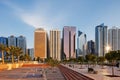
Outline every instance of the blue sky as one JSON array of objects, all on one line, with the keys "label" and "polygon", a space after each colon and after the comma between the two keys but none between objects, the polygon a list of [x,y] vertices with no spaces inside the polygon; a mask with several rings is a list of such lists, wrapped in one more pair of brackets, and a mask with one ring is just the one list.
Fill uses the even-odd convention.
[{"label": "blue sky", "polygon": [[94,40],[95,38],[95,26],[96,26],[102,23],[110,27],[115,26],[119,27],[120,25],[120,0],[0,0],[0,36],[4,36],[7,37],[11,35],[20,36],[18,35],[23,35],[26,37],[27,41],[27,47],[30,48],[34,47],[34,32],[35,28],[37,28],[41,27],[45,29],[49,32],[50,29],[60,29],[62,32],[63,27],[66,26],[76,26],[77,28],[78,29],[87,34],[87,40]]}]

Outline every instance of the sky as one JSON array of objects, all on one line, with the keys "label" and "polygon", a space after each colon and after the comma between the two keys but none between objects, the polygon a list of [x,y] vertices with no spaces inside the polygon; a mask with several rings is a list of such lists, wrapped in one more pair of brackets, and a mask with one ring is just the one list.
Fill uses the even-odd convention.
[{"label": "sky", "polygon": [[76,32],[79,30],[83,32],[87,35],[87,40],[94,40],[95,42],[95,27],[103,23],[108,26],[108,28],[115,26],[119,27],[120,25],[120,0],[0,0],[0,36],[2,36],[7,37],[11,35],[15,35],[17,37],[21,35],[25,36],[27,41],[27,47],[29,48],[33,48],[34,46],[34,30],[37,28],[44,28],[49,34],[49,30],[54,29],[58,29],[62,32],[64,26],[76,26],[77,30]]}]

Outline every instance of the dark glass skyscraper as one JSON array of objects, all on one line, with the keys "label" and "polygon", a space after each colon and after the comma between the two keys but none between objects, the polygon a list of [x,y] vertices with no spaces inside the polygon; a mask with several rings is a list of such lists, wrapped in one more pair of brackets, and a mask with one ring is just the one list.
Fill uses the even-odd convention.
[{"label": "dark glass skyscraper", "polygon": [[[0,37],[0,44],[2,44],[8,46],[7,43],[8,43],[8,39],[5,37]],[[2,56],[1,51],[0,53],[0,59]],[[6,53],[7,52],[4,52],[4,56]]]},{"label": "dark glass skyscraper", "polygon": [[75,42],[76,32],[76,27],[68,26],[64,26],[63,31],[63,54],[65,55],[66,59],[75,58],[76,58]]},{"label": "dark glass skyscraper", "polygon": [[20,47],[23,51],[24,55],[26,52],[26,44],[27,46],[26,42],[26,38],[25,37],[21,35],[22,36],[17,37],[17,47]]},{"label": "dark glass skyscraper", "polygon": [[87,42],[87,53],[90,54],[95,54],[95,42],[92,40],[91,40]]},{"label": "dark glass skyscraper", "polygon": [[105,54],[107,51],[106,52],[107,40],[107,26],[103,26],[105,25],[103,24],[96,26],[95,31],[95,46],[96,44],[95,49],[95,53],[99,56],[105,56]]}]

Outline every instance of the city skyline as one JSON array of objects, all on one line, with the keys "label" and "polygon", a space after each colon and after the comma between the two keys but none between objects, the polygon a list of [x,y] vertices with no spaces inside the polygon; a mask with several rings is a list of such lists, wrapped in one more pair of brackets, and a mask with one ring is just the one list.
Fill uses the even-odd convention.
[{"label": "city skyline", "polygon": [[119,22],[120,18],[120,9],[119,11],[120,4],[119,6],[120,1],[118,0],[115,1],[111,0],[106,0],[94,1],[96,0],[89,1],[85,0],[75,1],[69,0],[71,1],[50,1],[30,0],[23,1],[25,0],[1,0],[0,3],[0,11],[1,9],[0,18],[0,36],[6,37],[7,36],[12,35],[16,36],[21,35],[25,36],[27,41],[27,48],[33,48],[34,46],[34,34],[35,28],[41,28],[41,27],[45,29],[49,32],[51,28],[54,29],[58,28],[61,32],[64,26],[76,26],[77,30],[76,31],[80,30],[86,34],[87,36],[87,40],[94,40],[95,42],[95,29],[96,25],[103,23],[109,27],[115,26],[119,26],[120,24]]}]

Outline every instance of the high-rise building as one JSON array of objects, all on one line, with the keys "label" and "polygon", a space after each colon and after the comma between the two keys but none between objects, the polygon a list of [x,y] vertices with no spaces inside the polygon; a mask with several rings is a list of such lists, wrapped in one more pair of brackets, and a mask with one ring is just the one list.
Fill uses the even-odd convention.
[{"label": "high-rise building", "polygon": [[[0,37],[0,44],[2,44],[6,46],[9,45],[7,44],[8,40],[6,37],[5,37]],[[2,56],[2,54],[0,50],[0,59]],[[4,52],[4,55],[6,55],[6,52]]]},{"label": "high-rise building", "polygon": [[33,48],[29,48],[27,52],[28,52],[28,54],[31,58],[33,61],[34,57],[34,49]]},{"label": "high-rise building", "polygon": [[77,57],[82,56],[84,56],[85,58],[86,52],[86,47],[87,45],[86,44],[87,41],[86,37],[87,39],[86,34],[82,33],[84,32],[78,31],[77,44]]},{"label": "high-rise building", "polygon": [[40,28],[39,28],[35,30],[34,35],[34,56],[35,58],[39,57],[44,60],[46,57],[47,59],[47,33],[44,29]]},{"label": "high-rise building", "polygon": [[16,48],[17,44],[16,37],[15,37],[12,35],[8,37],[8,46],[15,46]]},{"label": "high-rise building", "polygon": [[0,44],[2,44],[8,46],[8,38],[4,37],[0,37]]},{"label": "high-rise building", "polygon": [[20,47],[25,55],[26,51],[26,38],[24,36],[20,36],[18,37],[17,38],[17,47]]},{"label": "high-rise building", "polygon": [[92,40],[91,40],[87,42],[87,54],[95,54],[95,42]]},{"label": "high-rise building", "polygon": [[106,52],[107,40],[107,26],[103,26],[105,25],[103,24],[96,26],[95,31],[95,45],[96,49],[95,47],[95,52],[97,56],[105,56],[105,54],[107,51]]},{"label": "high-rise building", "polygon": [[75,58],[76,58],[76,54],[75,45],[76,31],[76,27],[68,26],[64,26],[63,31],[63,54],[65,55],[66,59]]},{"label": "high-rise building", "polygon": [[108,46],[109,46],[111,50],[120,50],[120,29],[116,27],[114,27],[108,30]]},{"label": "high-rise building", "polygon": [[50,33],[50,57],[52,57],[52,58],[60,61],[61,59],[61,45],[60,32],[59,30],[51,30]]}]

